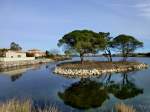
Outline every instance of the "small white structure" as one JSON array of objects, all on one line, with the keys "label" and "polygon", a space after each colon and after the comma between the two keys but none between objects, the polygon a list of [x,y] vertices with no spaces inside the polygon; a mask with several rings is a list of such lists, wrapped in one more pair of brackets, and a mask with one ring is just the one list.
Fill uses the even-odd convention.
[{"label": "small white structure", "polygon": [[10,50],[6,51],[5,51],[3,55],[4,56],[0,58],[0,61],[22,61],[31,60],[35,60],[35,57],[26,57],[26,52],[19,51],[15,51]]},{"label": "small white structure", "polygon": [[25,52],[17,51],[9,51],[5,52],[4,56],[5,54],[5,58],[26,58],[26,53]]}]

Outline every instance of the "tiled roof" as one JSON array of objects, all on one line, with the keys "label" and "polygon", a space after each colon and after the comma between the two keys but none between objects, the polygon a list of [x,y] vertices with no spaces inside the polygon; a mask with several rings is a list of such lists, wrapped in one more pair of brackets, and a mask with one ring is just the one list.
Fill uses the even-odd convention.
[{"label": "tiled roof", "polygon": [[41,51],[38,49],[29,49],[31,50],[27,50],[30,51]]},{"label": "tiled roof", "polygon": [[10,52],[21,53],[27,53],[24,51],[17,51],[9,50],[5,52]]}]

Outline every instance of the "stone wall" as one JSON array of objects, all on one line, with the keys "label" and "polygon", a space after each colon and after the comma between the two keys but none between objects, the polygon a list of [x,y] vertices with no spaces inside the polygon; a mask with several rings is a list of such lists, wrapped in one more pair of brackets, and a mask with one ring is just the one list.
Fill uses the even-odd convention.
[{"label": "stone wall", "polygon": [[2,69],[14,67],[20,66],[31,65],[45,63],[51,62],[54,60],[48,59],[38,59],[36,60],[32,60],[18,61],[11,61],[7,62],[9,61],[3,62],[5,61],[1,62],[0,63],[0,69]]},{"label": "stone wall", "polygon": [[14,61],[12,62],[17,61],[26,61],[35,60],[35,57],[29,57],[21,58],[23,57],[19,58],[9,58],[1,57],[0,60],[0,62],[7,62]]},{"label": "stone wall", "polygon": [[146,64],[140,63],[140,64],[132,66],[121,67],[121,66],[116,68],[112,68],[110,69],[109,67],[109,70],[106,66],[106,69],[68,69],[61,67],[61,64],[60,66],[56,66],[55,71],[54,69],[54,73],[62,75],[68,77],[77,77],[84,78],[96,76],[99,76],[103,74],[111,73],[116,72],[116,73],[130,71],[138,70],[143,69],[148,67],[148,65]]}]

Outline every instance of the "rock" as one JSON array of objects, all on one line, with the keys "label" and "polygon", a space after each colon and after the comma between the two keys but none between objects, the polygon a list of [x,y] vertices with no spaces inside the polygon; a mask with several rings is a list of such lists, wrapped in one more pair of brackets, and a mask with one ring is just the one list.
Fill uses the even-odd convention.
[{"label": "rock", "polygon": [[148,67],[148,65],[141,63],[143,64],[131,65],[126,66],[128,65],[115,67],[115,68],[112,66],[113,67],[108,69],[108,68],[102,70],[102,69],[99,68],[95,69],[97,68],[91,69],[86,69],[88,68],[84,69],[83,68],[81,69],[77,69],[65,68],[61,68],[61,66],[56,66],[54,72],[54,73],[66,76],[71,78],[72,77],[78,77],[83,78],[99,76],[103,74],[111,73],[114,72],[118,72],[116,73],[120,72],[129,71],[143,69]]}]

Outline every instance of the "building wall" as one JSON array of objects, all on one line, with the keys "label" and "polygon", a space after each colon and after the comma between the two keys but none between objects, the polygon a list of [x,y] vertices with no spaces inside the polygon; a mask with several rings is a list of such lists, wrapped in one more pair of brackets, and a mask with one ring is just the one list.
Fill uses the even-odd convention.
[{"label": "building wall", "polygon": [[28,53],[30,53],[34,55],[36,57],[41,57],[46,55],[46,53],[39,50],[29,50]]},{"label": "building wall", "polygon": [[41,52],[42,53],[34,53],[35,57],[40,57],[45,56],[45,53]]},{"label": "building wall", "polygon": [[7,53],[6,51],[5,57],[8,58],[26,58],[26,53],[22,52],[20,52],[8,51]]},{"label": "building wall", "polygon": [[26,53],[24,52],[12,51],[8,51],[4,53],[4,57],[2,57],[0,58],[0,62],[5,62],[18,61],[24,61],[31,60],[35,60],[35,57],[26,57]]}]

